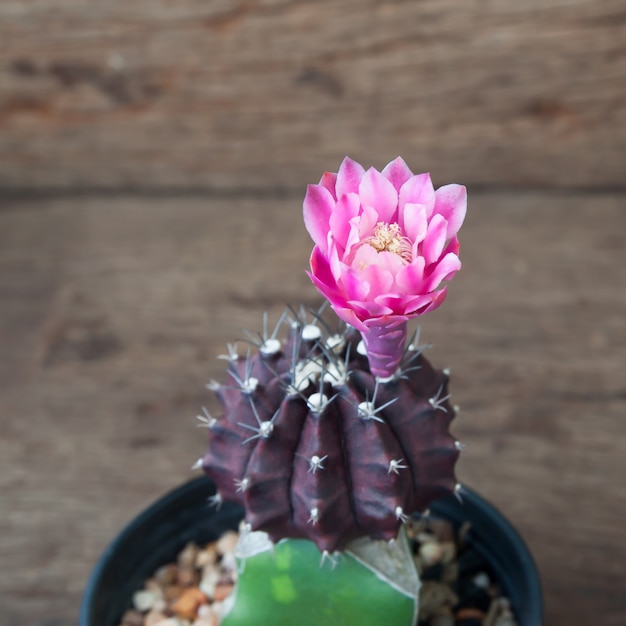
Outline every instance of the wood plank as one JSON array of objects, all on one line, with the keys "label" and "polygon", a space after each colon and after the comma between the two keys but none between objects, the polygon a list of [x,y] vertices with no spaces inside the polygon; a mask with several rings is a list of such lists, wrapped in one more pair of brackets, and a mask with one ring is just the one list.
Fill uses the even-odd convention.
[{"label": "wood plank", "polygon": [[[304,273],[311,244],[301,224],[300,199],[86,197],[75,199],[6,202],[0,217],[0,413],[2,421],[0,490],[0,552],[12,575],[0,576],[0,626],[74,625],[81,593],[92,564],[119,528],[158,495],[191,476],[189,467],[204,449],[193,419],[200,405],[217,406],[203,385],[212,377],[220,378],[224,363],[213,358],[245,328],[258,330],[264,309],[274,320],[286,302],[320,302]],[[454,400],[462,406],[454,431],[468,445],[459,464],[458,477],[494,502],[524,534],[540,567],[545,592],[547,625],[620,624],[626,621],[624,520],[626,516],[626,438],[623,363],[626,312],[624,248],[626,228],[623,194],[474,193],[462,240],[464,268],[452,284],[449,300],[439,311],[423,318],[423,337],[435,345],[429,356],[438,367],[451,366]]]},{"label": "wood plank", "polygon": [[623,0],[537,0],[521,3],[511,0],[432,0],[393,3],[374,0],[257,0],[199,2],[195,0],[86,3],[77,0],[24,2],[12,0],[0,4],[0,188],[128,188],[297,189],[337,166],[345,154],[379,167],[400,153],[418,170],[431,169],[439,185],[453,180],[479,185],[554,187],[622,187],[626,141],[626,105],[623,82],[626,71],[626,17]]}]

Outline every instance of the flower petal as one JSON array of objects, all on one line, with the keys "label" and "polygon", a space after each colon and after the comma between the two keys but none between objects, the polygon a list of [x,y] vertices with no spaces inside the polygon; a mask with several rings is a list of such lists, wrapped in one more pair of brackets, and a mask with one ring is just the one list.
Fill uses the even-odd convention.
[{"label": "flower petal", "polygon": [[434,310],[440,306],[444,301],[447,295],[447,287],[442,288],[442,289],[431,294],[432,299],[430,303],[425,307],[420,310],[419,313],[421,315]]},{"label": "flower petal", "polygon": [[387,164],[381,173],[391,182],[396,190],[399,191],[403,184],[414,175],[402,158],[398,156],[396,159]]},{"label": "flower petal", "polygon": [[428,222],[427,224],[426,209],[423,204],[406,203],[400,211],[400,225],[405,236],[413,243],[419,243],[426,237]]},{"label": "flower petal", "polygon": [[327,243],[330,219],[335,203],[334,199],[327,189],[319,185],[308,185],[306,194],[303,203],[303,213],[305,226],[314,242],[325,252],[327,251]]},{"label": "flower petal", "polygon": [[341,165],[337,174],[335,189],[337,199],[341,198],[344,194],[351,193],[358,193],[360,181],[364,174],[365,170],[360,164],[346,156]]},{"label": "flower petal", "polygon": [[319,185],[327,189],[331,194],[335,200],[337,200],[336,193],[336,184],[337,174],[330,172],[325,172],[320,181]]},{"label": "flower petal", "polygon": [[362,278],[369,286],[369,298],[372,299],[377,295],[378,295],[390,292],[392,288],[394,280],[392,273],[385,268],[376,264],[372,264],[363,269],[361,273],[360,272]]},{"label": "flower petal", "polygon": [[362,209],[359,224],[359,236],[361,240],[363,240],[372,235],[375,227],[379,220],[379,216],[375,209],[369,206],[362,207]]},{"label": "flower petal", "polygon": [[353,308],[349,306],[340,306],[331,302],[331,306],[340,319],[356,328],[358,330],[362,332],[367,331],[368,327],[360,320]]},{"label": "flower petal", "polygon": [[359,273],[349,267],[342,275],[340,281],[342,290],[345,294],[345,300],[363,300],[368,297],[370,289],[369,283],[363,280]]},{"label": "flower petal", "polygon": [[425,239],[422,244],[421,251],[427,265],[431,264],[438,260],[443,250],[446,241],[447,225],[447,221],[439,214],[435,214],[430,221]]},{"label": "flower petal", "polygon": [[387,223],[394,221],[397,214],[398,198],[398,194],[392,183],[379,172],[371,167],[363,176],[360,182],[359,189],[359,194],[361,203],[364,207],[368,206],[374,208],[379,217],[379,220]]},{"label": "flower petal", "polygon": [[402,185],[399,194],[399,208],[401,212],[407,203],[418,204],[424,205],[427,217],[430,217],[435,205],[435,192],[429,173],[415,175]]},{"label": "flower petal", "polygon": [[436,200],[434,213],[440,214],[447,220],[448,224],[446,239],[449,239],[458,232],[464,220],[467,208],[467,192],[464,186],[456,184],[450,184],[440,187],[436,192]]},{"label": "flower petal", "polygon": [[456,272],[461,268],[461,263],[457,255],[449,252],[440,260],[426,278],[424,289],[430,292],[437,288],[441,283],[443,281],[451,279]]},{"label": "flower petal", "polygon": [[337,283],[332,272],[327,258],[318,246],[315,246],[311,254],[310,261],[311,272],[309,275],[319,288],[319,284],[324,286],[323,294],[338,292]]},{"label": "flower petal", "polygon": [[401,289],[404,294],[416,295],[425,293],[423,286],[425,261],[423,257],[417,257],[412,263],[404,267],[397,274],[395,278],[397,286]]},{"label": "flower petal", "polygon": [[377,303],[373,301],[353,301],[351,300],[347,303],[354,308],[357,316],[361,319],[391,315],[394,312],[388,307]]},{"label": "flower petal", "polygon": [[341,255],[347,247],[352,228],[351,220],[358,215],[360,205],[358,196],[355,194],[347,194],[342,196],[336,204],[331,214],[329,222],[331,234],[341,249]]}]

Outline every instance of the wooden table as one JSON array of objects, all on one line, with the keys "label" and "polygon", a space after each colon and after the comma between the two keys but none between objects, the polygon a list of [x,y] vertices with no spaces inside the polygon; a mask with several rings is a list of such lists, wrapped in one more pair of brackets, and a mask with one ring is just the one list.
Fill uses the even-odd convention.
[{"label": "wooden table", "polygon": [[540,0],[385,2],[374,0],[279,0],[81,3],[44,1],[0,3],[0,515],[0,626],[67,626],[75,624],[81,594],[92,565],[116,531],[161,493],[193,476],[189,468],[204,449],[194,418],[200,406],[217,407],[204,384],[222,375],[225,343],[259,327],[264,310],[274,320],[287,302],[316,306],[321,300],[304,274],[311,245],[300,218],[304,186],[338,164],[345,153],[379,168],[400,152],[417,172],[429,167],[437,185],[458,181],[469,185],[470,209],[462,235],[462,267],[444,307],[422,319],[422,336],[435,345],[429,357],[438,367],[451,366],[454,401],[462,407],[453,430],[467,446],[458,465],[458,478],[482,493],[505,513],[526,539],[542,573],[546,626],[626,625],[626,388],[623,368],[626,343],[626,228],[624,160],[626,149],[624,0],[561,2]]}]

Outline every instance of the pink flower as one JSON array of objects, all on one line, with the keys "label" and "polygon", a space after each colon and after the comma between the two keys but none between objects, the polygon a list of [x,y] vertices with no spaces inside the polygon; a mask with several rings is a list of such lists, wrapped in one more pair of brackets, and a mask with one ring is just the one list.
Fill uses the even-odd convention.
[{"label": "pink flower", "polygon": [[[404,347],[407,320],[437,308],[445,299],[447,288],[443,283],[451,279],[461,266],[458,256],[459,243],[456,235],[464,219],[467,201],[465,187],[453,183],[435,190],[427,173],[414,175],[400,156],[391,162],[380,172],[373,168],[366,171],[360,164],[346,157],[337,174],[325,172],[319,184],[308,186],[303,205],[305,225],[315,244],[310,260],[311,270],[309,276],[340,318],[360,330],[363,334],[372,367],[372,350],[397,352]],[[396,339],[393,347],[372,344],[372,338],[395,329],[403,332],[402,345]],[[390,364],[378,370],[392,374],[401,356],[393,353]]]}]

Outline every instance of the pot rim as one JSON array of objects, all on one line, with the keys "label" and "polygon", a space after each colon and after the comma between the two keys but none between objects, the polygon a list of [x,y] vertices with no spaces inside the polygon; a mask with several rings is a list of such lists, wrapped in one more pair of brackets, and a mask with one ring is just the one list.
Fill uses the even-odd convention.
[{"label": "pot rim", "polygon": [[[462,520],[465,503],[480,513],[482,524],[473,524],[476,537],[484,539],[473,542],[473,546],[486,559],[496,572],[499,581],[509,592],[514,585],[511,575],[506,572],[512,566],[524,572],[525,594],[531,601],[530,606],[514,606],[514,613],[523,610],[526,615],[524,623],[541,626],[542,622],[543,606],[541,583],[536,565],[526,544],[510,522],[488,501],[464,484],[459,499],[453,496],[433,502],[430,508],[431,513],[459,524]],[[161,518],[169,512],[179,512],[187,504],[203,502],[216,493],[215,485],[207,476],[201,476],[173,488],[155,500],[129,522],[123,528],[104,550],[93,568],[84,591],[79,611],[79,626],[90,626],[94,599],[116,554],[123,550],[156,516]],[[243,509],[234,503],[224,503],[222,511],[234,520],[243,517]],[[504,546],[504,550],[495,549],[483,538],[491,536],[494,531],[502,537],[496,544]]]}]

